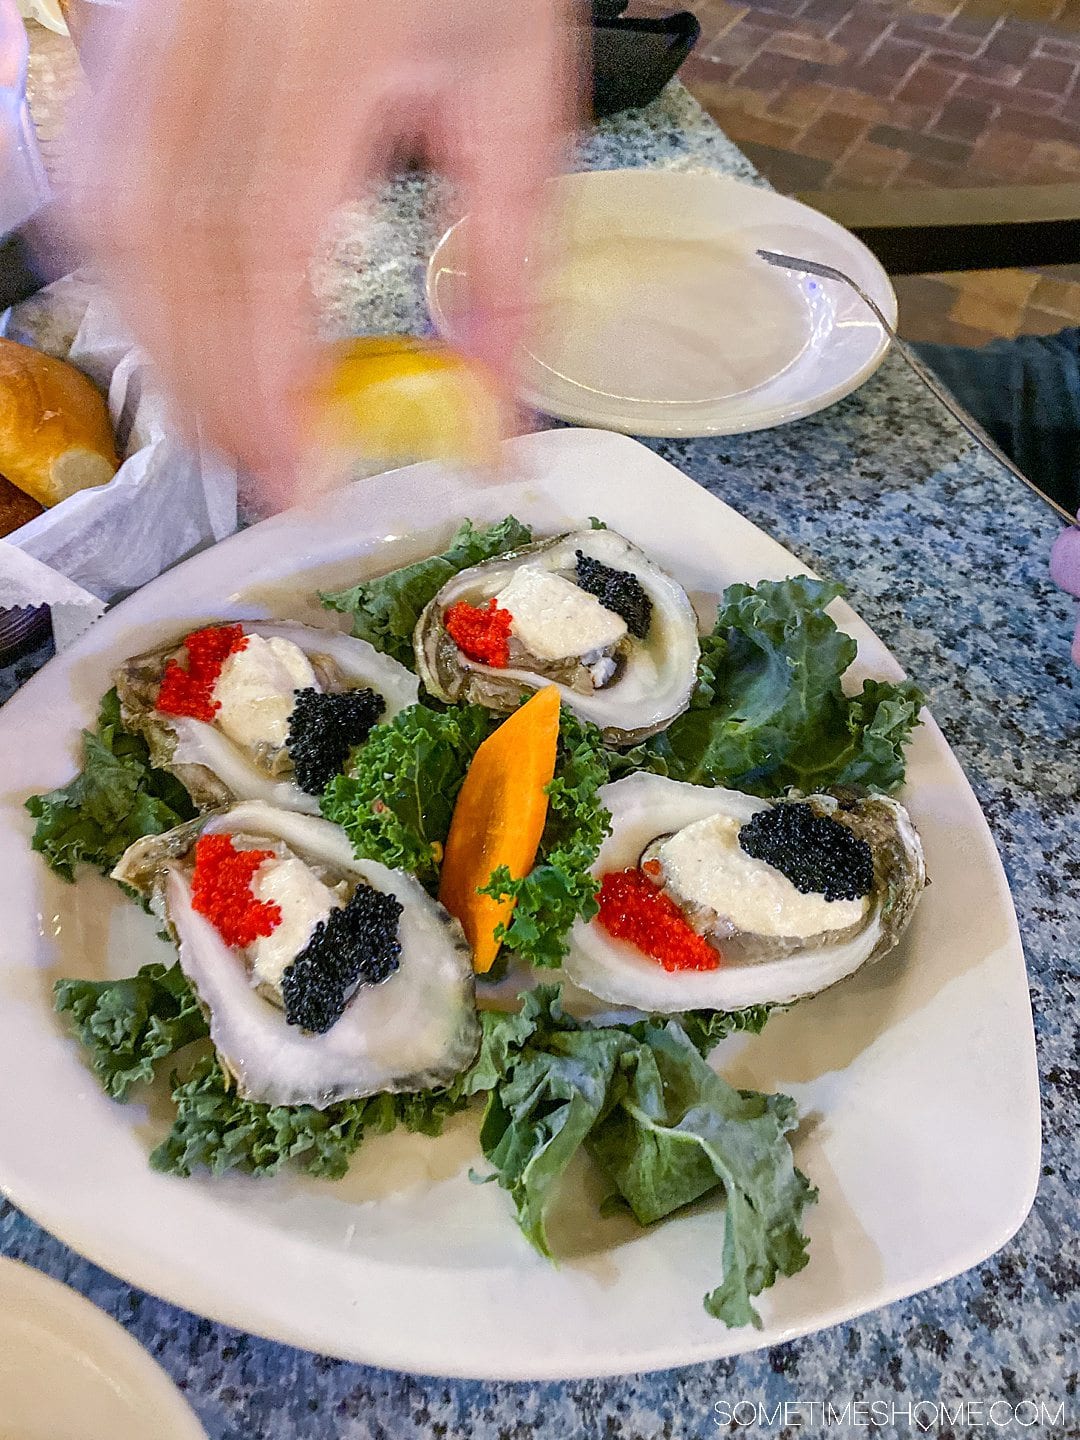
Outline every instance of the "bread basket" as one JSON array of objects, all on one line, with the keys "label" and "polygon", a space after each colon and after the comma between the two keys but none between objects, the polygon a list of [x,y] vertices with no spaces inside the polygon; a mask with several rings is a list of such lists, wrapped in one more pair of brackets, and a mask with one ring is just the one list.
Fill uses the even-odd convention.
[{"label": "bread basket", "polygon": [[117,322],[97,285],[78,272],[51,284],[7,312],[0,327],[5,338],[35,347],[80,369],[106,396],[121,465],[108,484],[75,493],[0,539],[0,664],[41,639],[49,618],[40,607],[59,593],[79,601],[62,628],[66,636],[74,633],[69,617],[78,613],[86,624],[108,603],[142,585],[185,556],[234,532],[237,518],[235,470],[219,458],[183,444],[173,433],[153,372]]}]

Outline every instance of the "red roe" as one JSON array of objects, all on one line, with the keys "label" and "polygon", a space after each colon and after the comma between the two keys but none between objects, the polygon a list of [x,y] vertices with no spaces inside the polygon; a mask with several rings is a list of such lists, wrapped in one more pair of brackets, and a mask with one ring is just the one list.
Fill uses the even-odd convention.
[{"label": "red roe", "polygon": [[632,868],[619,872],[610,872],[603,876],[600,889],[598,922],[615,938],[628,941],[648,956],[658,961],[666,971],[706,971],[718,968],[721,963],[721,954],[692,928],[676,904],[655,885],[641,869]]},{"label": "red roe", "polygon": [[457,646],[468,658],[495,668],[506,668],[509,663],[509,641],[513,616],[509,612],[498,607],[495,597],[490,597],[486,607],[478,607],[465,602],[457,602],[445,612],[444,623],[447,631]]},{"label": "red roe", "polygon": [[195,846],[195,866],[192,883],[192,904],[195,911],[211,921],[229,946],[243,949],[252,944],[256,938],[268,936],[282,921],[281,907],[276,902],[256,900],[251,890],[251,880],[263,862],[274,857],[274,851],[253,849],[237,850],[230,834],[212,833],[201,836]]},{"label": "red roe", "polygon": [[189,634],[183,643],[187,653],[187,668],[182,668],[176,659],[167,662],[156,702],[156,708],[160,713],[193,718],[212,724],[220,705],[213,697],[213,690],[227,656],[244,649],[248,643],[242,625],[212,626]]}]

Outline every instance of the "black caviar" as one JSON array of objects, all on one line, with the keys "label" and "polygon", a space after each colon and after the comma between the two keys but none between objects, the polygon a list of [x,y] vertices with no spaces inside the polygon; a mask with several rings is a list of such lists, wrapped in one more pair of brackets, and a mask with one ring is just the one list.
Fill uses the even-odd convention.
[{"label": "black caviar", "polygon": [[580,549],[576,553],[576,582],[580,588],[592,594],[608,609],[619,615],[626,623],[630,633],[638,639],[646,639],[651,623],[652,602],[638,578],[629,572],[621,571],[585,554]]},{"label": "black caviar", "polygon": [[399,967],[401,946],[398,937],[398,924],[403,907],[395,896],[361,884],[344,907],[332,910],[328,918],[317,925],[307,945],[283,972],[281,986],[287,1023],[317,1035],[327,1032],[340,1017],[358,984],[377,984],[391,976]]},{"label": "black caviar", "polygon": [[385,710],[385,699],[372,689],[364,688],[338,693],[325,693],[309,687],[297,691],[289,725],[286,747],[294,766],[296,784],[308,794],[321,795],[329,781],[342,770],[353,747],[363,742]]},{"label": "black caviar", "polygon": [[874,876],[873,855],[870,845],[840,821],[817,812],[811,804],[804,802],[778,803],[755,814],[739,831],[739,843],[746,853],[775,867],[802,893],[821,893],[829,901],[861,898],[872,891]]}]

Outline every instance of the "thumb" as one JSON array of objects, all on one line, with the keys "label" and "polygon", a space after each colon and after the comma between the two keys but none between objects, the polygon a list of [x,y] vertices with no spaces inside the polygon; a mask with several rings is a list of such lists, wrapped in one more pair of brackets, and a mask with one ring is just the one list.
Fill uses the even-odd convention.
[{"label": "thumb", "polygon": [[[1080,598],[1080,528],[1072,527],[1059,534],[1052,550],[1050,564],[1051,577],[1059,587]],[[1080,624],[1078,624],[1072,643],[1072,660],[1080,667]]]},{"label": "thumb", "polygon": [[1051,577],[1057,585],[1074,595],[1080,597],[1080,527],[1072,527],[1063,531],[1058,537],[1051,552],[1050,565]]}]

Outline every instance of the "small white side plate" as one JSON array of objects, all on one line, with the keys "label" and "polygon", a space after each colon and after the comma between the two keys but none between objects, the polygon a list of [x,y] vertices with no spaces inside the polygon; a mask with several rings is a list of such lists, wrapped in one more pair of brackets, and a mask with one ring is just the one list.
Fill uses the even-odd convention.
[{"label": "small white side plate", "polygon": [[12,1259],[0,1259],[0,1440],[149,1440],[207,1440],[201,1425],[160,1367],[116,1322],[74,1290]]},{"label": "small white side plate", "polygon": [[[771,268],[754,253],[763,247],[835,265],[861,284],[894,322],[896,297],[882,268],[866,247],[833,221],[796,201],[718,174],[657,170],[579,172],[553,182],[553,221],[528,261],[531,303],[528,338],[521,356],[521,396],[536,409],[566,420],[637,434],[664,436],[721,435],[766,428],[811,414],[850,393],[878,367],[888,347],[887,337],[862,301],[846,286]],[[461,340],[469,310],[471,218],[467,215],[444,235],[428,264],[427,297],[434,323],[448,339]]]},{"label": "small white side plate", "polygon": [[[807,1217],[811,1264],[761,1297],[762,1329],[729,1330],[706,1314],[700,1299],[722,1276],[722,1220],[713,1201],[643,1232],[623,1217],[598,1214],[604,1185],[584,1163],[568,1176],[551,1226],[558,1268],[533,1253],[515,1227],[509,1198],[496,1186],[470,1184],[469,1168],[483,1170],[474,1114],[458,1115],[440,1140],[394,1133],[365,1142],[344,1181],[172,1178],[150,1170],[146,1155],[167,1128],[170,1106],[159,1090],[124,1107],[105,1097],[51,1003],[52,982],[61,975],[129,976],[143,963],[171,958],[151,919],[95,874],[66,886],[31,851],[25,796],[68,782],[76,766],[79,727],[90,724],[118,663],[208,619],[290,615],[318,623],[314,591],[350,584],[441,549],[462,516],[486,523],[511,512],[548,534],[596,514],[679,577],[705,613],[725,585],[802,573],[800,562],[756,527],[639,443],[599,431],[557,430],[512,441],[500,485],[426,464],[357,483],[251,529],[184,563],[119,605],[19,691],[0,712],[0,1049],[6,1063],[0,1119],[0,1183],[15,1203],[83,1254],[143,1288],[224,1323],[349,1359],[431,1374],[540,1379],[632,1372],[698,1362],[793,1338],[934,1285],[978,1263],[1011,1237],[1030,1207],[1039,1171],[1039,1101],[1028,987],[1012,901],[989,830],[959,765],[931,720],[912,742],[905,799],[923,838],[932,883],[899,950],[839,986],[772,1019],[760,1036],[725,1041],[716,1061],[733,1084],[794,1095],[802,1118],[794,1154],[821,1193]],[[859,643],[856,676],[898,677],[897,662],[848,606],[837,604],[835,618]]]}]

